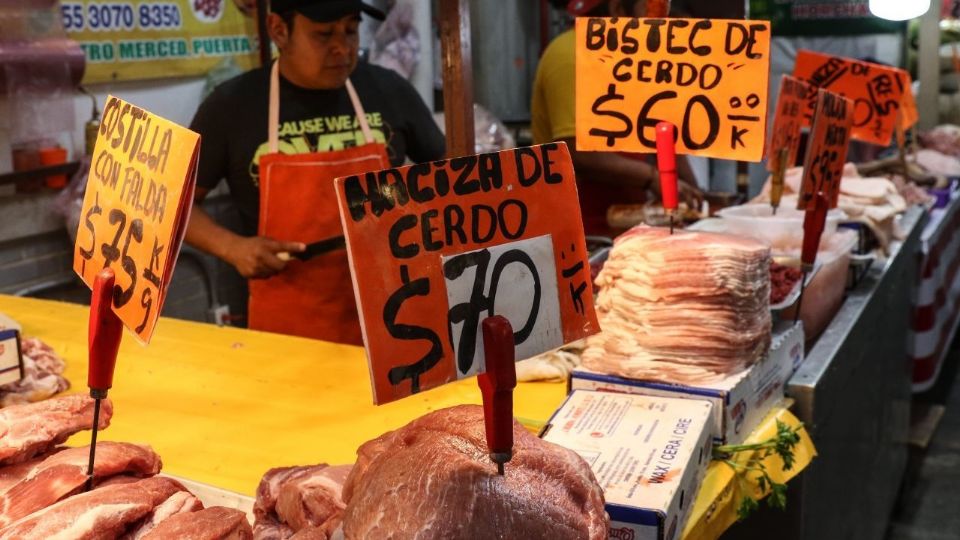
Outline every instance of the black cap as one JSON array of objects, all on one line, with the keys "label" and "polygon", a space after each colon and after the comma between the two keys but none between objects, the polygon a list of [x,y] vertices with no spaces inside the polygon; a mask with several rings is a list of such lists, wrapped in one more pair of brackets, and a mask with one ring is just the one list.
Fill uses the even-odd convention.
[{"label": "black cap", "polygon": [[331,22],[352,14],[358,14],[362,12],[374,18],[381,20],[385,18],[384,12],[370,5],[366,4],[361,0],[271,0],[271,12],[282,13],[290,11],[295,11],[316,22]]}]

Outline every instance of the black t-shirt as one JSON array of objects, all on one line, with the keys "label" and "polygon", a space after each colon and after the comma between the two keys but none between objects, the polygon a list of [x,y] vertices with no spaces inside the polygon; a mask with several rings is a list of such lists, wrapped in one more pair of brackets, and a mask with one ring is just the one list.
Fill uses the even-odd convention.
[{"label": "black t-shirt", "polygon": [[[259,211],[259,156],[268,153],[267,128],[270,66],[249,71],[220,85],[200,106],[190,126],[202,136],[197,181],[198,188],[212,189],[225,177],[242,217],[246,234],[256,234]],[[392,166],[402,165],[407,157],[416,163],[441,159],[445,152],[445,141],[431,114],[413,87],[395,72],[361,62],[350,77],[366,113],[374,140],[385,143]],[[310,90],[293,85],[280,76],[280,103],[279,152],[288,154],[341,149],[365,143],[346,89],[328,90]]]}]

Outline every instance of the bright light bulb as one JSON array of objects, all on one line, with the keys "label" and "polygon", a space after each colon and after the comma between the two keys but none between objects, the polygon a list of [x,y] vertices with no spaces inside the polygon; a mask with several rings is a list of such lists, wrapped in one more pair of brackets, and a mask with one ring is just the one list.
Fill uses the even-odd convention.
[{"label": "bright light bulb", "polygon": [[869,0],[869,8],[872,14],[883,19],[898,21],[907,20],[919,17],[926,13],[930,7],[930,0]]}]

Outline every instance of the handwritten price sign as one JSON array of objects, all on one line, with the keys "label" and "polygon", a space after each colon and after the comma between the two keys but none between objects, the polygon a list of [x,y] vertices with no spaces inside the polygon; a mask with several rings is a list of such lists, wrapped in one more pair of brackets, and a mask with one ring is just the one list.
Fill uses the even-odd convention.
[{"label": "handwritten price sign", "polygon": [[[819,88],[823,88],[848,98],[853,102],[853,123],[851,138],[883,146],[889,145],[898,121],[899,110],[906,109],[901,121],[906,128],[917,122],[916,107],[910,87],[910,75],[903,70],[851,59],[831,56],[806,50],[799,50],[793,75]],[[810,127],[817,98],[812,96],[807,105],[805,116],[805,125]]]},{"label": "handwritten price sign", "polygon": [[793,77],[785,75],[782,77],[773,126],[770,136],[770,141],[766,149],[767,170],[771,172],[778,171],[780,167],[780,150],[786,148],[788,151],[786,166],[796,163],[802,126],[804,122],[804,115],[810,93],[816,93],[816,88],[809,85]]},{"label": "handwritten price sign", "polygon": [[98,272],[107,267],[115,269],[116,283],[113,293],[113,309],[126,326],[144,343],[149,342],[166,297],[167,289],[183,238],[193,197],[200,135],[113,96],[108,96],[92,160],[75,247],[74,270],[91,288]]},{"label": "handwritten price sign", "polygon": [[576,22],[576,100],[577,150],[593,151],[656,152],[655,127],[659,121],[668,121],[678,126],[677,151],[685,154],[759,162],[763,156],[766,128],[770,38],[770,22],[696,19],[642,19],[622,18],[578,18]]},{"label": "handwritten price sign", "polygon": [[384,403],[484,371],[481,324],[486,317],[503,314],[512,323],[517,358],[528,358],[598,331],[587,254],[570,155],[564,143],[551,144],[459,158],[339,178],[336,187],[376,403]]},{"label": "handwritten price sign", "polygon": [[837,208],[843,168],[852,131],[853,113],[853,105],[852,100],[819,88],[814,123],[806,156],[800,194],[798,200],[798,210],[811,210],[815,208],[815,195],[822,191],[830,202],[830,208]]}]

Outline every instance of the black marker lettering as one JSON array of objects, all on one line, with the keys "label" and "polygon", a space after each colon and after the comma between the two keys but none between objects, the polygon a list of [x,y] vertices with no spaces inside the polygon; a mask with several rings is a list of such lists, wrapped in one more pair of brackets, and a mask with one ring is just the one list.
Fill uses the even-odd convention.
[{"label": "black marker lettering", "polygon": [[419,247],[415,244],[400,245],[400,236],[406,231],[416,227],[417,223],[417,217],[411,213],[400,217],[391,227],[388,234],[388,241],[392,255],[398,259],[402,259],[415,257],[419,252]]},{"label": "black marker lettering", "polygon": [[[514,154],[519,184],[524,187],[529,187],[535,184],[542,176],[541,164],[533,148],[527,147],[514,149]],[[532,160],[532,170],[528,172],[527,163]]]},{"label": "black marker lettering", "polygon": [[685,53],[688,49],[686,47],[675,45],[674,42],[675,37],[674,30],[678,28],[684,28],[689,26],[689,21],[678,19],[671,19],[668,24],[667,37],[667,45],[666,49],[668,53],[677,55]]},{"label": "black marker lettering", "polygon": [[434,240],[433,233],[439,231],[439,229],[431,226],[430,220],[439,216],[439,211],[434,208],[423,213],[420,219],[422,237],[424,249],[427,251],[436,251],[441,249],[445,245],[441,242]]}]

